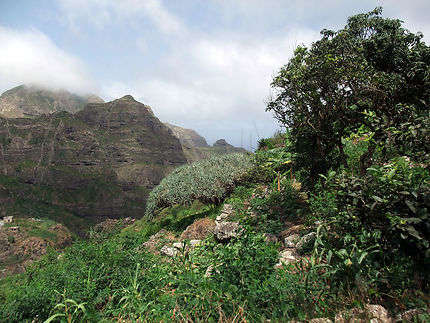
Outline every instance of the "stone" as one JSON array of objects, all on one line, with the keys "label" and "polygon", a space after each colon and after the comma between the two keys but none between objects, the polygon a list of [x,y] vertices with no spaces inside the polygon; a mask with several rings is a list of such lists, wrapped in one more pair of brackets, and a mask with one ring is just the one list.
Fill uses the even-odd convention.
[{"label": "stone", "polygon": [[8,240],[6,239],[8,238],[1,238],[0,241],[0,253],[6,252],[6,251],[10,250],[10,244]]},{"label": "stone", "polygon": [[236,237],[239,235],[239,224],[236,222],[219,222],[221,223],[217,223],[214,232],[214,237],[217,242],[225,243],[231,240],[231,238]]},{"label": "stone", "polygon": [[420,322],[419,315],[423,313],[423,311],[419,309],[411,309],[409,310],[404,312],[397,315],[396,316],[393,321],[394,322]]},{"label": "stone", "polygon": [[335,319],[335,323],[347,323],[352,322],[363,323],[367,322],[374,323],[390,323],[392,322],[386,309],[380,305],[373,305],[369,304],[364,307],[364,309],[356,307],[346,310],[340,312],[336,314]]},{"label": "stone", "polygon": [[172,243],[174,244],[172,245],[175,250],[181,252],[185,250],[186,248],[187,250],[187,246],[185,242],[174,242],[176,243]]},{"label": "stone", "polygon": [[175,256],[177,252],[177,250],[171,247],[169,247],[167,245],[163,246],[160,250],[160,253],[165,255],[171,257]]},{"label": "stone", "polygon": [[315,318],[310,320],[309,319],[309,323],[332,323],[333,321],[331,319],[327,318]]},{"label": "stone", "polygon": [[302,225],[294,225],[291,223],[286,223],[286,226],[290,226],[288,228],[280,233],[280,236],[284,239],[289,236],[293,234],[300,234],[302,227]]},{"label": "stone", "polygon": [[269,233],[263,233],[264,238],[265,236],[265,241],[269,243],[276,243],[278,242],[278,238],[275,236]]},{"label": "stone", "polygon": [[229,214],[225,213],[222,213],[216,217],[216,222],[220,222],[224,221],[228,218]]},{"label": "stone", "polygon": [[190,247],[193,249],[198,246],[201,245],[201,240],[195,239],[194,240],[190,240]]},{"label": "stone", "polygon": [[181,235],[181,240],[204,240],[208,235],[213,234],[216,225],[214,221],[208,218],[202,218],[204,219],[199,219],[187,227]]},{"label": "stone", "polygon": [[298,242],[300,238],[299,234],[292,234],[284,239],[284,244],[285,248],[295,248],[297,243]]},{"label": "stone", "polygon": [[303,254],[312,249],[313,247],[313,245],[316,239],[316,232],[311,232],[302,237],[296,245],[296,249],[298,254]]},{"label": "stone", "polygon": [[279,256],[280,258],[278,264],[275,265],[276,268],[282,268],[283,266],[294,262],[298,260],[297,259],[294,255],[294,252],[291,250],[284,250],[280,252]]}]

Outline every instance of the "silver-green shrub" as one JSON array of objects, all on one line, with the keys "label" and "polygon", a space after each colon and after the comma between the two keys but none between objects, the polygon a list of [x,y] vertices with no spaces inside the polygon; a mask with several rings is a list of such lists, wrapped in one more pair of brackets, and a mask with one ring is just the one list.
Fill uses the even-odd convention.
[{"label": "silver-green shrub", "polygon": [[252,166],[253,157],[248,154],[231,154],[229,155],[216,156],[209,159],[182,166],[176,169],[165,178],[161,182],[149,195],[147,202],[145,215],[149,218],[153,218],[154,214],[162,208],[178,204],[187,204],[192,202],[198,200],[204,203],[220,203],[236,186],[244,177]]}]

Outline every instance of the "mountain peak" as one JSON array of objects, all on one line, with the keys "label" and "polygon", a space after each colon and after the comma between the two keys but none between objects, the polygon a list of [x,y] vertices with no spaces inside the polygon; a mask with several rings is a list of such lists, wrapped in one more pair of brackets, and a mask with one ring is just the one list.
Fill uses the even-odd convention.
[{"label": "mountain peak", "polygon": [[95,95],[91,94],[83,96],[71,93],[65,90],[60,90],[56,91],[47,89],[41,86],[32,84],[30,85],[21,85],[4,92],[0,97],[0,116],[11,118],[24,117],[35,117],[44,114],[48,114],[59,111],[67,111],[73,113],[82,110],[87,103],[94,102],[104,102],[102,99]]},{"label": "mountain peak", "polygon": [[133,96],[129,95],[125,95],[118,100],[135,101],[136,101]]}]

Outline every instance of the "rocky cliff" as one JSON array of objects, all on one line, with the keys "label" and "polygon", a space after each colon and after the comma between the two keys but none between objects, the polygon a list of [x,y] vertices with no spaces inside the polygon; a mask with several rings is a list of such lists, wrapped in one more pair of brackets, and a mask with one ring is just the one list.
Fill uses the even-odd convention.
[{"label": "rocky cliff", "polygon": [[174,136],[180,140],[184,154],[189,162],[194,162],[200,160],[209,158],[215,155],[220,155],[234,153],[242,153],[247,151],[243,148],[235,147],[227,143],[225,139],[221,139],[215,142],[213,146],[208,145],[205,138],[192,129],[188,129],[167,123],[164,124],[171,129]]},{"label": "rocky cliff", "polygon": [[44,114],[48,114],[60,111],[67,111],[73,113],[82,110],[87,103],[103,103],[104,101],[96,95],[91,95],[81,96],[64,91],[52,91],[47,89],[43,89],[35,85],[22,85],[4,92],[0,97],[0,116],[12,118],[23,117],[35,117]]},{"label": "rocky cliff", "polygon": [[89,103],[78,113],[59,112],[34,118],[0,118],[0,182],[1,194],[0,199],[10,202],[0,204],[0,215],[24,215],[48,209],[55,216],[62,212],[75,217],[92,217],[98,221],[106,217],[115,218],[128,216],[139,217],[143,215],[144,204],[149,191],[173,168],[187,162],[180,143],[167,127],[156,118],[147,106],[136,101],[130,95],[107,103]]},{"label": "rocky cliff", "polygon": [[173,134],[174,135],[178,138],[183,146],[192,147],[210,147],[207,143],[205,138],[197,133],[196,130],[183,128],[169,123],[165,123],[165,125],[171,129]]}]

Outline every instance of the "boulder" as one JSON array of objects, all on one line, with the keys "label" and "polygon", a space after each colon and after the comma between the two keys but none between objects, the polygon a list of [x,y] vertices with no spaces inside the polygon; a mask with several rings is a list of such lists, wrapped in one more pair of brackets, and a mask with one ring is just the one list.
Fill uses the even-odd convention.
[{"label": "boulder", "polygon": [[298,242],[300,238],[299,234],[293,234],[289,236],[287,236],[284,240],[284,244],[285,248],[295,248],[297,243]]},{"label": "boulder", "polygon": [[293,262],[297,261],[297,259],[294,255],[294,252],[291,250],[284,250],[280,252],[279,256],[280,258],[278,264],[275,265],[276,268],[282,268],[283,266]]},{"label": "boulder", "polygon": [[302,237],[298,243],[296,245],[296,249],[298,254],[303,254],[312,249],[314,243],[316,239],[316,232],[311,232]]},{"label": "boulder", "polygon": [[394,319],[393,322],[420,322],[419,314],[423,314],[423,311],[419,309],[409,309],[411,310],[406,311],[403,313],[398,314]]},{"label": "boulder", "polygon": [[205,218],[201,219],[195,220],[193,224],[189,225],[181,235],[181,240],[204,240],[208,235],[212,234],[215,228],[215,222],[212,220],[208,218]]},{"label": "boulder", "polygon": [[369,304],[364,307],[364,309],[356,307],[346,310],[340,312],[336,314],[335,319],[335,323],[342,323],[355,322],[359,323],[363,322],[363,323],[367,322],[374,323],[386,323],[391,322],[391,318],[389,316],[388,312],[385,308],[380,305],[373,305]]},{"label": "boulder", "polygon": [[236,222],[219,222],[221,223],[216,223],[216,226],[214,232],[214,237],[217,242],[225,243],[231,240],[232,237],[237,237],[239,234],[239,224]]},{"label": "boulder", "polygon": [[269,233],[263,233],[264,238],[265,236],[265,241],[269,243],[276,243],[278,242],[278,238],[275,236]]},{"label": "boulder", "polygon": [[176,255],[177,251],[176,249],[172,247],[169,247],[167,245],[163,246],[160,250],[160,253],[167,256],[172,257]]}]

